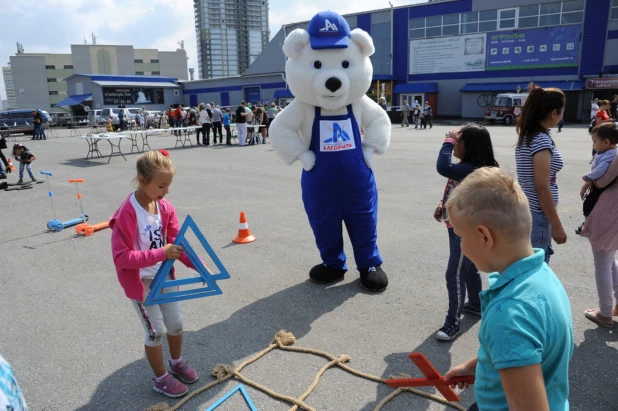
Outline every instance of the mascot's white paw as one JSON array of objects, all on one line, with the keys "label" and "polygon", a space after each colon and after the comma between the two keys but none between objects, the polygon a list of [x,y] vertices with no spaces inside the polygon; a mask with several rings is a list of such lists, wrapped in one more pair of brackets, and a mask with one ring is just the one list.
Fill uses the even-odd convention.
[{"label": "mascot's white paw", "polygon": [[314,168],[316,160],[316,156],[314,152],[309,150],[298,156],[298,160],[303,164],[303,168],[307,171],[311,171]]},{"label": "mascot's white paw", "polygon": [[364,160],[368,168],[372,169],[372,159],[374,152],[375,154],[375,149],[371,147],[363,147],[363,150]]}]

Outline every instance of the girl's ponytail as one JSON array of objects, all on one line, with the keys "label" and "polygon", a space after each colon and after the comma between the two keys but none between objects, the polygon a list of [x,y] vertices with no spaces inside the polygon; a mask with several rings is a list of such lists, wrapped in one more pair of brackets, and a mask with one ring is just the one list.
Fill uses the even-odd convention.
[{"label": "girl's ponytail", "polygon": [[525,142],[526,146],[530,146],[532,140],[538,133],[546,131],[540,123],[545,119],[555,110],[561,112],[564,108],[566,99],[562,90],[555,88],[550,88],[544,89],[531,83],[528,87],[529,94],[523,107],[517,123],[516,130],[518,134],[518,141],[517,146],[520,147]]}]

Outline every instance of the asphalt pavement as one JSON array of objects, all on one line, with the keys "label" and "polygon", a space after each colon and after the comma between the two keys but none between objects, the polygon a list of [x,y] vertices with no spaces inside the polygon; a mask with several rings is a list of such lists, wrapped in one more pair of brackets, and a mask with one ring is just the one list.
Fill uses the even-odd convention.
[{"label": "asphalt pavement", "polygon": [[[308,270],[320,260],[301,200],[300,185],[301,164],[285,166],[268,144],[244,147],[228,146],[174,148],[175,138],[167,134],[148,138],[152,149],[167,148],[178,170],[168,196],[182,221],[190,214],[232,276],[219,282],[223,295],[183,302],[185,329],[184,355],[202,376],[191,391],[210,382],[209,372],[216,363],[237,365],[266,347],[278,330],[288,330],[298,338],[297,345],[351,356],[351,367],[381,377],[402,373],[421,376],[407,356],[409,352],[422,351],[442,373],[476,354],[479,319],[467,315],[463,322],[464,333],[453,343],[436,341],[435,334],[443,322],[448,302],[444,277],[448,254],[448,239],[445,225],[433,221],[432,214],[447,181],[436,173],[435,162],[445,134],[454,124],[436,125],[430,131],[394,126],[389,153],[373,158],[380,199],[379,244],[390,283],[386,293],[370,294],[361,289],[356,270],[349,270],[344,281],[325,287],[308,282]],[[45,226],[54,216],[45,182],[25,191],[1,192],[0,281],[0,353],[13,365],[31,410],[140,410],[159,402],[175,403],[151,390],[152,374],[143,354],[143,332],[140,321],[118,283],[111,255],[109,229],[87,237],[77,236],[73,228],[50,234]],[[618,410],[614,371],[618,369],[618,332],[598,327],[584,318],[584,309],[598,307],[590,244],[573,233],[583,220],[579,195],[581,176],[589,170],[591,142],[585,126],[566,126],[562,133],[552,134],[566,162],[558,176],[560,199],[559,212],[569,236],[567,244],[557,247],[551,264],[571,298],[576,345],[571,366],[571,410],[600,411]],[[41,170],[49,171],[56,214],[61,221],[80,217],[75,187],[66,180],[82,178],[83,205],[93,224],[107,220],[134,188],[136,153],[130,154],[130,142],[121,142],[126,158],[84,160],[88,144],[59,129],[59,138],[33,142],[23,135],[15,137],[38,157],[33,164],[37,179]],[[307,402],[317,410],[370,411],[393,389],[334,370],[328,370]],[[325,361],[317,357],[275,351],[246,369],[247,376],[283,394],[301,396]],[[514,146],[517,141],[514,127],[489,126],[498,161],[504,169],[515,174]],[[411,394],[402,394],[383,410],[444,410],[445,406]],[[181,409],[204,410],[237,384],[234,380],[211,389]],[[249,387],[249,393],[259,411],[285,411],[291,407]],[[230,241],[237,234],[239,211],[244,211],[257,242],[237,246]],[[219,410],[245,410],[237,395]],[[461,403],[467,407],[475,400],[472,392],[465,391]],[[349,241],[345,235],[349,266],[355,266]],[[110,153],[108,144],[100,142],[102,154]],[[191,275],[187,269],[180,266],[178,275]],[[18,181],[15,173],[9,176],[10,183]]]}]

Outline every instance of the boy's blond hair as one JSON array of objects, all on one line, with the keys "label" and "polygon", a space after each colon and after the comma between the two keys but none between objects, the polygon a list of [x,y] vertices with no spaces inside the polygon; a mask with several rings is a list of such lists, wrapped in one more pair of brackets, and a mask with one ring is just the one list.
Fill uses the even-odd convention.
[{"label": "boy's blond hair", "polygon": [[528,200],[517,181],[498,168],[483,167],[476,170],[465,178],[463,182],[453,190],[446,204],[448,215],[456,214],[464,223],[474,226],[483,225],[501,234],[507,242],[512,243],[525,239],[530,240],[532,221]]}]

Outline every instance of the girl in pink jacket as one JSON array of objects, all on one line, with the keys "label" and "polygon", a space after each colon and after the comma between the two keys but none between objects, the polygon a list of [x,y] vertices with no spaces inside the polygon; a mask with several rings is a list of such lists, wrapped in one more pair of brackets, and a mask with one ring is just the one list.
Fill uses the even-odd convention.
[{"label": "girl in pink jacket", "polygon": [[[179,224],[174,208],[164,197],[168,192],[174,176],[175,170],[167,152],[163,151],[150,151],[140,156],[137,161],[137,175],[138,189],[125,200],[110,220],[112,251],[118,279],[127,297],[132,300],[134,306],[143,323],[145,330],[145,348],[146,356],[156,376],[153,389],[167,396],[176,398],[186,394],[189,390],[184,383],[193,383],[199,379],[196,371],[182,358],[183,322],[180,302],[148,306],[142,305],[149,291],[148,288],[163,261],[167,259],[180,259],[187,267],[194,268],[181,247],[172,244],[179,231]],[[164,364],[161,343],[165,328],[171,358],[168,373]],[[174,278],[173,267],[169,275]],[[163,292],[174,291],[167,289]]]}]

